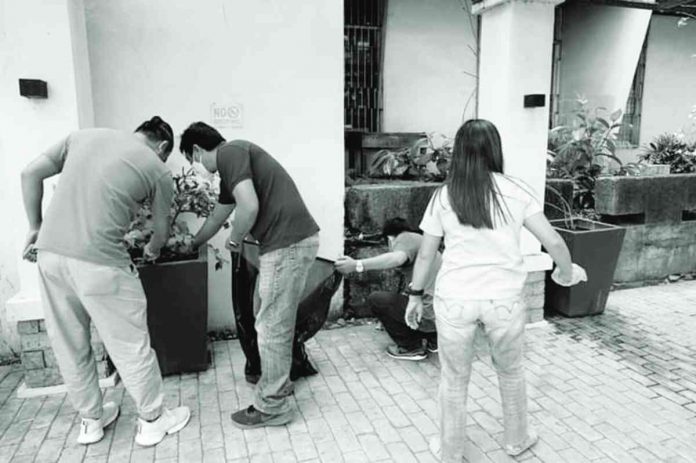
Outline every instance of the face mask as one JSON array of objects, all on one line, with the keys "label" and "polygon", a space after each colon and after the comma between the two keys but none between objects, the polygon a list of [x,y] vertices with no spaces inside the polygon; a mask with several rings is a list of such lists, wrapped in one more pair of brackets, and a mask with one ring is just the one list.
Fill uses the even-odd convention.
[{"label": "face mask", "polygon": [[202,163],[195,160],[192,164],[192,168],[196,175],[204,179],[209,181],[212,180],[213,174],[212,174],[208,171],[206,169]]}]

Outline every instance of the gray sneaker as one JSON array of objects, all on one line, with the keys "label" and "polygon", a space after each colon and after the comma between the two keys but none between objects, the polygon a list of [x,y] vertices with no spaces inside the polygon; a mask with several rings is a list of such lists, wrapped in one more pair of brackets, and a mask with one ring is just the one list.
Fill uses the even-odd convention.
[{"label": "gray sneaker", "polygon": [[387,347],[386,351],[389,356],[396,359],[405,360],[419,361],[427,358],[427,354],[424,348],[420,347],[413,349],[406,349],[395,344]]}]

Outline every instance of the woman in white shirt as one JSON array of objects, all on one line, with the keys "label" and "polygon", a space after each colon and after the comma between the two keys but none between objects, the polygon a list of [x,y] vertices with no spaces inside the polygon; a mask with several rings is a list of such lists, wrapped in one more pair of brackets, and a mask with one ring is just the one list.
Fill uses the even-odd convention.
[{"label": "woman in white shirt", "polygon": [[423,309],[421,294],[432,261],[443,238],[446,245],[435,286],[434,305],[439,342],[441,370],[441,381],[439,389],[441,458],[445,462],[461,462],[464,455],[467,389],[473,357],[476,327],[481,324],[490,343],[493,363],[497,371],[503,408],[505,451],[511,455],[518,455],[538,441],[535,432],[528,429],[526,388],[522,364],[526,311],[521,295],[526,275],[520,248],[520,231],[524,226],[542,243],[557,265],[556,277],[563,284],[574,284],[585,272],[573,265],[566,245],[544,216],[542,207],[529,188],[522,181],[503,174],[503,158],[499,133],[491,122],[479,119],[467,121],[456,133],[450,173],[446,183],[433,194],[420,225],[424,236],[414,268],[405,322],[413,329],[417,328]]}]

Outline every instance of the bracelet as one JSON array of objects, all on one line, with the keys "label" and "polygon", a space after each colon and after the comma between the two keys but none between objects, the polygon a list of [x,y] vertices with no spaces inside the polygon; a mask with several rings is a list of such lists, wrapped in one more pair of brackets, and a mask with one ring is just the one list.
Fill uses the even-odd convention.
[{"label": "bracelet", "polygon": [[405,291],[405,294],[409,296],[419,296],[419,297],[424,295],[424,289],[416,290],[412,288],[412,282],[411,284],[410,282]]}]

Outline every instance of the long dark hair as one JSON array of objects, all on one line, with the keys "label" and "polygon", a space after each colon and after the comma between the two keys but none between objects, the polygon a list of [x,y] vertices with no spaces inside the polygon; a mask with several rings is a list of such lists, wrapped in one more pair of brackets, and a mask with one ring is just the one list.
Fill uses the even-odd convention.
[{"label": "long dark hair", "polygon": [[493,229],[496,215],[506,222],[506,216],[500,201],[496,185],[493,179],[493,173],[503,173],[504,166],[500,134],[494,124],[487,120],[481,119],[471,119],[464,123],[458,130],[455,137],[452,160],[449,175],[446,182],[450,203],[459,220],[462,225],[469,225],[477,229],[484,228]]}]

